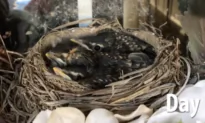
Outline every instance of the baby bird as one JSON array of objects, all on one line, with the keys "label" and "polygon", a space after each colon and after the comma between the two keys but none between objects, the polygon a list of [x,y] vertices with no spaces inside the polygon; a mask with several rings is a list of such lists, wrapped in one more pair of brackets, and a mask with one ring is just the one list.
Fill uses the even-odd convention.
[{"label": "baby bird", "polygon": [[76,80],[82,79],[86,77],[88,77],[92,74],[93,70],[86,70],[88,69],[82,66],[69,66],[71,67],[61,68],[57,67],[53,67],[53,70],[55,74],[60,76],[66,79],[71,80],[78,81]]},{"label": "baby bird", "polygon": [[[102,88],[106,85],[116,81],[120,81],[119,77],[123,74],[125,74],[133,71],[147,66],[151,64],[153,60],[149,58],[149,56],[141,50],[146,49],[146,44],[139,44],[133,40],[129,42],[129,38],[123,41],[125,44],[116,43],[121,41],[116,40],[112,38],[104,41],[103,35],[99,40],[93,38],[89,39],[69,39],[78,45],[73,47],[68,53],[58,53],[50,52],[46,53],[46,57],[51,61],[54,73],[66,79],[71,80],[77,81],[82,84],[88,86],[93,89],[97,89]],[[126,44],[127,48],[122,47]]]},{"label": "baby bird", "polygon": [[60,76],[65,79],[72,80],[70,76],[69,76],[65,73],[64,72],[61,68],[55,67],[53,67],[53,70],[56,75]]},{"label": "baby bird", "polygon": [[92,53],[92,52],[85,50],[81,49],[83,48],[77,47],[69,51],[69,53],[55,53],[50,51],[45,54],[47,58],[51,61],[52,66],[65,67],[68,65],[76,65],[93,66],[95,63],[94,64],[95,60],[95,54]]},{"label": "baby bird", "polygon": [[49,60],[50,61],[52,66],[57,67],[55,66],[64,67],[67,65],[66,61],[62,60],[68,55],[65,53],[61,53],[47,52],[45,55]]},{"label": "baby bird", "polygon": [[144,67],[145,67],[152,64],[153,61],[148,57],[149,56],[144,53],[140,52],[133,52],[135,53],[130,53],[128,56],[128,60],[129,58],[132,62],[132,69],[138,69]]}]

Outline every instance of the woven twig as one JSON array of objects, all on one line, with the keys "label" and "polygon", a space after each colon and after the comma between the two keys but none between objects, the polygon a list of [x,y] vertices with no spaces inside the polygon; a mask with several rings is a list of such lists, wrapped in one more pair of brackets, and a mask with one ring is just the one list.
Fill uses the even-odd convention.
[{"label": "woven twig", "polygon": [[[12,89],[13,93],[7,100],[12,108],[12,112],[9,113],[10,118],[13,111],[14,116],[10,119],[16,120],[17,116],[21,122],[33,116],[33,112],[48,108],[53,110],[55,107],[68,105],[77,107],[78,108],[85,112],[97,107],[103,107],[111,110],[117,112],[117,111],[130,112],[137,108],[141,104],[146,104],[155,108],[161,105],[165,101],[164,97],[167,93],[178,91],[185,81],[187,77],[183,70],[186,68],[183,61],[181,61],[178,51],[178,43],[176,43],[159,38],[150,32],[142,31],[131,31],[125,30],[120,27],[119,23],[112,22],[110,23],[104,23],[97,27],[76,28],[57,31],[55,30],[41,38],[39,42],[29,51],[27,56],[23,61],[24,64],[21,69],[19,84]],[[108,31],[106,30],[120,31],[137,37],[145,41],[153,46],[157,52],[157,56],[153,64],[147,67],[122,76],[122,78],[128,76],[132,79],[112,83],[106,88],[94,91],[75,82],[71,81],[70,82],[54,75],[47,70],[43,56],[43,54],[56,45],[68,41],[64,39],[77,38],[88,36],[94,36],[103,31]]]}]

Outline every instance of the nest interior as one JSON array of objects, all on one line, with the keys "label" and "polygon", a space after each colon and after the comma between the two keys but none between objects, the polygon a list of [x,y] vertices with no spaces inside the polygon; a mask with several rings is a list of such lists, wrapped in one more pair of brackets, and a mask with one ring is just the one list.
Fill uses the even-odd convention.
[{"label": "nest interior", "polygon": [[[18,84],[12,88],[12,95],[9,96],[9,105],[14,108],[8,110],[11,113],[4,113],[14,120],[17,118],[25,121],[34,116],[39,111],[45,109],[53,109],[60,106],[74,106],[86,112],[98,107],[106,108],[115,112],[130,112],[136,109],[141,104],[145,104],[153,108],[157,108],[165,102],[167,93],[176,93],[186,81],[186,73],[184,72],[187,67],[185,62],[180,58],[178,46],[178,42],[168,41],[160,38],[148,31],[131,30],[127,30],[113,26],[113,24],[103,24],[97,27],[93,26],[92,27],[67,29],[52,32],[42,37],[36,45],[28,52],[27,56],[23,61],[23,65],[21,69]],[[145,68],[140,69],[123,75],[121,78],[127,78],[120,81],[115,82],[104,88],[96,90],[93,90],[74,81],[69,81],[54,75],[49,71],[46,65],[44,54],[58,44],[62,44],[67,43],[69,38],[82,38],[88,36],[95,36],[101,32],[107,32],[109,29],[115,32],[119,32],[131,35],[140,39],[151,45],[154,49],[156,53],[156,56],[153,63]],[[5,108],[5,112],[9,112]],[[16,115],[11,116],[12,113]]]}]

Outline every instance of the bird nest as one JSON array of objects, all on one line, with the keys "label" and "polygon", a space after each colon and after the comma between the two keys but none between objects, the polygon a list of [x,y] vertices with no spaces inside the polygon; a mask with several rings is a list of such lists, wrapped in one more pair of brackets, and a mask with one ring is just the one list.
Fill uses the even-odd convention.
[{"label": "bird nest", "polygon": [[[147,31],[121,29],[115,21],[110,23],[105,23],[95,26],[93,25],[89,27],[65,29],[59,30],[55,29],[51,32],[41,38],[37,44],[28,52],[27,56],[23,61],[23,65],[21,69],[19,83],[14,89],[9,99],[9,103],[12,107],[11,111],[22,118],[26,119],[29,117],[33,118],[39,110],[48,109],[53,109],[60,106],[73,106],[78,108],[85,112],[98,107],[102,107],[116,112],[120,111],[121,113],[130,112],[136,109],[141,104],[145,104],[153,108],[157,108],[165,102],[167,93],[174,93],[179,92],[180,88],[187,82],[187,75],[189,76],[190,69],[188,72],[184,72],[189,66],[187,61],[179,56],[179,50],[178,48],[179,42],[168,41],[156,36],[154,33]],[[150,65],[144,68],[122,75],[120,81],[114,82],[101,89],[94,90],[87,87],[74,81],[69,81],[61,77],[55,75],[49,71],[45,61],[45,54],[50,49],[58,45],[70,41],[67,39],[76,38],[81,38],[87,36],[95,36],[101,32],[106,32],[108,31],[120,32],[122,33],[131,35],[140,39],[151,45],[155,49],[156,55],[154,62]]]},{"label": "bird nest", "polygon": [[8,113],[7,106],[8,102],[7,102],[11,92],[12,88],[15,84],[17,80],[18,76],[17,75],[20,63],[19,65],[19,60],[22,56],[23,57],[21,54],[11,51],[7,50],[7,49],[4,43],[3,39],[5,39],[5,36],[1,36],[0,34],[0,82],[1,80],[0,87],[0,122],[3,122],[2,117],[3,114],[4,116],[4,113]]}]

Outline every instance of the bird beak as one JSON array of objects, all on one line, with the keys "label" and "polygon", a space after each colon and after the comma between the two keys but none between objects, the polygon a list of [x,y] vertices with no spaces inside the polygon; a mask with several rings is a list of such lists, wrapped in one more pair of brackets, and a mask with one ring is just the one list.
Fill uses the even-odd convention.
[{"label": "bird beak", "polygon": [[53,60],[57,58],[52,52],[47,52],[45,55],[49,60]]},{"label": "bird beak", "polygon": [[47,52],[45,55],[47,58],[53,62],[57,62],[59,64],[63,66],[67,65],[66,64],[62,59],[57,57],[51,52]]},{"label": "bird beak", "polygon": [[63,70],[57,67],[53,67],[53,70],[55,74],[60,76],[66,79],[71,80],[72,80],[69,76],[64,73]]},{"label": "bird beak", "polygon": [[49,59],[53,59],[56,58],[56,57],[53,52],[48,52],[44,55]]},{"label": "bird beak", "polygon": [[71,41],[77,44],[86,49],[90,51],[93,51],[85,44],[84,44],[82,40],[78,39],[79,40],[75,39],[70,39]]},{"label": "bird beak", "polygon": [[46,53],[45,55],[49,60],[50,58],[50,57],[49,53]]}]

